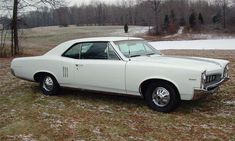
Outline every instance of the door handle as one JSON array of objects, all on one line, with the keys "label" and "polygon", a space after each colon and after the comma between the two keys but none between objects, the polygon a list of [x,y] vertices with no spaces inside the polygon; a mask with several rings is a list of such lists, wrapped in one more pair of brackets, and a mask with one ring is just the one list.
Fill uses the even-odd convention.
[{"label": "door handle", "polygon": [[85,65],[81,64],[77,64],[74,66],[79,67],[83,67]]}]

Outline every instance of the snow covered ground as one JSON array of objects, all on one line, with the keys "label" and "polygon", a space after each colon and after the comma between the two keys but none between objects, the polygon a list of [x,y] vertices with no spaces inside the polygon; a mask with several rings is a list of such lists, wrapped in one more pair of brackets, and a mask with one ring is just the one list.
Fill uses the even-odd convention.
[{"label": "snow covered ground", "polygon": [[169,38],[175,37],[183,34],[184,27],[182,26],[181,26],[176,34],[170,35],[164,37],[162,37],[166,39]]},{"label": "snow covered ground", "polygon": [[119,29],[115,30],[117,31],[110,32],[110,35],[115,36],[135,36],[139,34],[144,34],[148,32],[149,28],[153,28],[152,27],[144,26],[129,26],[129,30],[128,34],[126,33],[124,33],[124,28],[123,30],[121,26],[121,30]]},{"label": "snow covered ground", "polygon": [[150,42],[150,44],[156,48],[156,49],[161,50],[175,49],[176,50],[180,49],[195,50],[235,50],[235,39],[223,39],[221,40],[200,40],[182,41],[166,41]]}]

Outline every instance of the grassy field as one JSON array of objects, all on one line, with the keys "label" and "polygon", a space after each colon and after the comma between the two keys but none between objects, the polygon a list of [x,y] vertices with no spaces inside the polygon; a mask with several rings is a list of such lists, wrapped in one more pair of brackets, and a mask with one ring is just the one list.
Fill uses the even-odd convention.
[{"label": "grassy field", "polygon": [[44,53],[53,47],[54,47],[60,43],[70,40],[74,39],[90,37],[96,37],[103,36],[101,37],[112,36],[134,36],[142,35],[143,33],[148,31],[148,27],[136,26],[130,26],[129,29],[129,34],[125,34],[122,26],[75,26],[63,27],[63,28],[56,26],[53,26],[49,27],[41,27],[29,29],[27,29],[22,32],[21,39],[21,45],[23,48],[24,53],[31,54],[35,54],[35,55]]},{"label": "grassy field", "polygon": [[[0,140],[40,140],[44,141],[59,140],[66,140],[70,141],[75,140],[83,141],[96,140],[134,141],[161,140],[235,140],[235,51],[191,51],[183,50],[175,51],[169,50],[162,53],[169,55],[188,55],[227,59],[231,61],[230,69],[231,80],[225,83],[217,93],[204,99],[196,101],[184,101],[178,109],[172,113],[166,114],[155,112],[147,107],[143,99],[125,96],[105,95],[101,93],[97,93],[84,91],[63,90],[60,95],[51,97],[42,95],[37,84],[18,79],[14,77],[10,74],[10,62],[12,58],[0,58]],[[40,54],[50,49],[52,45],[68,38],[75,38],[74,35],[66,35],[56,36],[53,34],[47,38],[42,35],[43,30],[33,31],[37,29],[32,29],[31,33],[27,33],[29,37],[25,39],[25,43],[34,45],[30,51],[31,54]],[[96,34],[102,36],[100,32]],[[42,36],[37,38],[41,33]]]}]

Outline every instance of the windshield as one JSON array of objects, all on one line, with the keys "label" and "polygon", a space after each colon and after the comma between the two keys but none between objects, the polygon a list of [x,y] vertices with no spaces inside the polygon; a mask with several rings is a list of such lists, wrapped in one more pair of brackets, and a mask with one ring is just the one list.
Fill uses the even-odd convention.
[{"label": "windshield", "polygon": [[148,42],[141,40],[129,40],[125,41],[118,41],[114,42],[118,47],[119,49],[123,54],[124,55],[128,58],[142,56],[159,55],[161,54],[160,51],[157,50],[151,46]]}]

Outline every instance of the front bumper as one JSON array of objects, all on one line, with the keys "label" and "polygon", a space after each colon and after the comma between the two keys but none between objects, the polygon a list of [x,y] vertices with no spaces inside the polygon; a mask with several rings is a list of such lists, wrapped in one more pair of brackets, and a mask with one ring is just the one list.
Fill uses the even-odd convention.
[{"label": "front bumper", "polygon": [[196,100],[209,95],[214,93],[218,91],[220,85],[221,85],[225,82],[229,80],[229,78],[227,77],[225,78],[224,78],[219,82],[209,86],[204,89],[194,89],[193,101],[194,100]]}]

